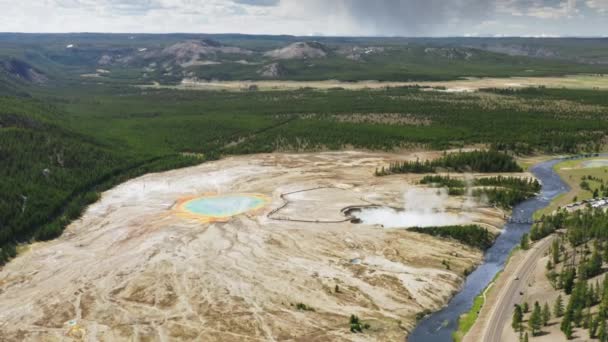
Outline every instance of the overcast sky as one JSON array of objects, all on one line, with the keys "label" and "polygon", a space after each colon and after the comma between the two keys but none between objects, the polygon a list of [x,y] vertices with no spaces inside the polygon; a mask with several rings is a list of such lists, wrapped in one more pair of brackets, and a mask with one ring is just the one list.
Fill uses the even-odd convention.
[{"label": "overcast sky", "polygon": [[0,0],[0,32],[145,32],[158,33],[175,32],[270,34],[372,36],[451,36],[482,35],[555,36],[608,36],[608,0],[127,0]]}]

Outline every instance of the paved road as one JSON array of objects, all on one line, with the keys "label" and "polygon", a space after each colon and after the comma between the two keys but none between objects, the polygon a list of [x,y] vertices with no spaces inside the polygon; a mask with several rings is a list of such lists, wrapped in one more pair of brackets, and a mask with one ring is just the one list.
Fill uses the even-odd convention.
[{"label": "paved road", "polygon": [[[481,342],[494,342],[501,341],[503,330],[506,324],[512,317],[513,309],[515,304],[519,304],[521,300],[520,292],[526,288],[530,278],[533,274],[536,263],[550,247],[555,236],[553,235],[535,244],[528,253],[523,262],[517,268],[514,274],[508,278],[503,280],[508,283],[502,289],[497,300],[495,305],[489,314],[489,319],[483,330]],[[519,280],[514,279],[519,276]]]}]

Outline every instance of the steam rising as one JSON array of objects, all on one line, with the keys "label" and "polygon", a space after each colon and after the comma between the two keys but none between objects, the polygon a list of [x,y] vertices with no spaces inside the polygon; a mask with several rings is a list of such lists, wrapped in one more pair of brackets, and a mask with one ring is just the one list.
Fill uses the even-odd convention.
[{"label": "steam rising", "polygon": [[[441,226],[446,226],[463,224],[468,221],[466,214],[455,214],[447,212],[448,194],[447,189],[410,189],[404,195],[404,211],[388,208],[379,208],[363,209],[362,211],[352,214],[366,224],[377,225],[381,225],[387,228],[428,227]],[[464,209],[472,204],[467,201]]]}]

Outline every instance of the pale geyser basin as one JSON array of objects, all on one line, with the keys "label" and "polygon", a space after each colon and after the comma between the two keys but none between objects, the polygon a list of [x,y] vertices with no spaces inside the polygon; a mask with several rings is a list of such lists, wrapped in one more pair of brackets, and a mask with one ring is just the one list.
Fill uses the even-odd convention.
[{"label": "pale geyser basin", "polygon": [[268,204],[269,200],[266,196],[259,194],[229,194],[225,195],[212,195],[199,197],[183,200],[178,207],[180,212],[187,217],[199,219],[205,221],[224,221],[228,220],[232,217],[256,211],[262,209]]},{"label": "pale geyser basin", "polygon": [[582,165],[585,168],[593,168],[608,167],[608,160],[604,159],[600,159],[602,160],[592,160],[583,162]]}]

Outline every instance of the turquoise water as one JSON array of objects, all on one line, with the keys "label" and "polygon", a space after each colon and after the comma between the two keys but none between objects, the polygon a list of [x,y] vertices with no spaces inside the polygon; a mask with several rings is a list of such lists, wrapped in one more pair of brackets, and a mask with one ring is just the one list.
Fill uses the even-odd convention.
[{"label": "turquoise water", "polygon": [[262,207],[266,202],[261,198],[253,196],[241,195],[232,195],[230,196],[209,197],[192,200],[183,207],[188,211],[195,214],[211,217],[229,217],[244,213]]}]

